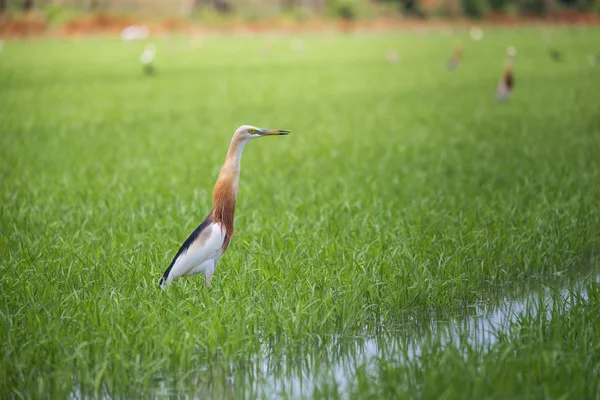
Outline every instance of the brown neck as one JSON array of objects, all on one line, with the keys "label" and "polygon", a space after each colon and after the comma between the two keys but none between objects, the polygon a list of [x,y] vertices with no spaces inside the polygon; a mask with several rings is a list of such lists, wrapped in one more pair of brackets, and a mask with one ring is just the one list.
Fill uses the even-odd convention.
[{"label": "brown neck", "polygon": [[226,227],[227,236],[231,237],[234,232],[234,219],[237,191],[239,182],[241,155],[245,142],[239,142],[234,135],[226,160],[220,172],[219,177],[215,185],[213,195],[213,221],[221,223]]},{"label": "brown neck", "polygon": [[511,56],[508,56],[505,63],[505,73],[512,73],[513,65],[513,60]]},{"label": "brown neck", "polygon": [[459,60],[461,60],[460,59],[462,55],[462,48],[458,47],[456,47],[453,55],[454,59]]}]

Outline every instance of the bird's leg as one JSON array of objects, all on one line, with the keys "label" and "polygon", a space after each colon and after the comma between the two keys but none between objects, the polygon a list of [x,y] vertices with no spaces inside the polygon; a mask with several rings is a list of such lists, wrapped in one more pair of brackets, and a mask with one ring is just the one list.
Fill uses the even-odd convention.
[{"label": "bird's leg", "polygon": [[208,289],[210,288],[210,284],[214,273],[212,272],[207,272],[205,275],[205,285],[206,289]]},{"label": "bird's leg", "polygon": [[212,261],[209,266],[207,266],[205,274],[205,285],[207,289],[209,289],[211,281],[215,271],[216,266],[214,261]]}]

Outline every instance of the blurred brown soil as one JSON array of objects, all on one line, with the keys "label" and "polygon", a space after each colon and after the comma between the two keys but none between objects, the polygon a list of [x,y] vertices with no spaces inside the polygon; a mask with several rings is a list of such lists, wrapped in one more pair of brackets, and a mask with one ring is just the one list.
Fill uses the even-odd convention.
[{"label": "blurred brown soil", "polygon": [[135,23],[135,19],[131,18],[119,16],[114,16],[102,13],[95,13],[75,19],[69,22],[59,30],[59,33],[69,36],[73,35],[77,36],[79,35],[103,33],[114,34],[118,34],[126,27]]},{"label": "blurred brown soil", "polygon": [[0,14],[0,36],[8,37],[17,36],[24,36],[41,35],[45,33],[48,27],[46,22],[41,15],[32,12],[18,18],[11,18]]},{"label": "blurred brown soil", "polygon": [[204,26],[173,17],[164,18],[162,21],[145,23],[143,20],[129,17],[99,13],[90,14],[74,19],[60,28],[51,27],[39,13],[31,12],[18,17],[11,17],[0,14],[0,37],[39,36],[43,35],[62,36],[78,36],[99,34],[118,35],[125,27],[135,24],[145,24],[153,35],[178,32],[200,34],[237,33],[252,33],[256,34],[275,31],[292,33],[303,32],[335,31],[350,32],[356,30],[383,31],[391,30],[438,29],[466,26],[477,24],[484,26],[507,26],[557,24],[582,25],[600,25],[600,15],[591,13],[587,14],[568,11],[563,11],[544,18],[525,15],[514,16],[498,13],[490,13],[485,20],[475,21],[466,19],[450,20],[424,20],[393,18],[364,21],[351,21],[343,20],[335,21],[314,19],[302,22],[279,20],[265,21],[253,23],[232,23],[222,27]]}]

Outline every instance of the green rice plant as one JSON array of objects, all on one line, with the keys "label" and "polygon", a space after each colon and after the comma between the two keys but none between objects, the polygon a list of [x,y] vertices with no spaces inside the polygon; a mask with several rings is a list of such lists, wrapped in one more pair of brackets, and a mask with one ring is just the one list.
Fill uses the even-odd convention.
[{"label": "green rice plant", "polygon": [[[6,42],[0,56],[0,327],[0,393],[5,397],[117,396],[178,393],[223,396],[269,397],[257,368],[276,369],[274,390],[284,389],[283,379],[315,370],[330,378],[327,347],[338,337],[340,354],[361,347],[347,343],[368,336],[395,334],[402,346],[388,349],[377,368],[403,372],[407,383],[390,379],[370,388],[373,371],[351,356],[346,359],[369,386],[354,388],[328,379],[310,393],[324,397],[355,393],[408,392],[441,376],[474,376],[480,364],[464,363],[464,353],[489,363],[495,381],[468,388],[474,394],[492,394],[500,388],[501,370],[490,365],[500,358],[516,372],[543,362],[539,350],[559,342],[557,332],[588,335],[581,350],[571,341],[554,350],[569,360],[555,371],[571,370],[583,379],[593,374],[594,326],[585,312],[568,319],[579,308],[552,305],[562,317],[527,344],[528,359],[519,358],[520,331],[512,330],[490,353],[442,345],[431,322],[461,314],[482,302],[498,303],[511,288],[533,280],[562,279],[596,269],[600,230],[600,124],[597,114],[599,74],[587,61],[600,35],[595,29],[556,29],[553,35],[556,45],[570,50],[563,64],[549,61],[539,30],[487,30],[482,42],[469,42],[466,30],[449,34],[408,32],[383,34],[225,37],[205,37],[199,49],[186,37],[157,38],[156,76],[145,76],[138,61],[145,44],[101,37],[78,40],[40,39]],[[158,289],[157,281],[184,239],[210,211],[212,188],[234,129],[246,124],[292,130],[289,138],[250,144],[244,153],[234,237],[207,292],[200,277],[177,280],[166,293]],[[517,47],[515,93],[509,102],[496,104],[494,93],[508,43]],[[407,352],[408,336],[424,336],[427,350],[411,364],[397,364],[397,356]],[[457,71],[445,70],[446,57],[457,41],[464,41],[465,55]],[[507,386],[506,395],[541,395],[535,380],[515,378],[523,387]],[[565,378],[553,381],[548,394],[569,394]],[[429,386],[419,397],[443,396],[443,388]],[[401,54],[399,64],[385,61],[390,48]],[[550,368],[532,376],[549,379],[554,370]],[[577,386],[574,394],[592,395],[592,390]],[[458,393],[460,378],[448,393]],[[524,329],[532,321],[514,323]],[[406,326],[421,325],[416,332]]]}]

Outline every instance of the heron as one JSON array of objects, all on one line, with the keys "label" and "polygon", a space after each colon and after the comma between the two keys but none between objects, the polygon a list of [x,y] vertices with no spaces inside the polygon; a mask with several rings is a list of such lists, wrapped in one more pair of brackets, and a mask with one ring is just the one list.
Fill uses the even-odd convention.
[{"label": "heron", "polygon": [[184,276],[190,276],[205,273],[205,287],[209,288],[213,276],[221,257],[227,249],[234,232],[234,216],[240,173],[242,152],[246,144],[253,139],[270,136],[287,135],[291,132],[287,130],[258,128],[250,125],[242,125],[234,132],[225,162],[221,169],[213,191],[213,205],[212,209],[206,218],[191,234],[181,246],[159,281],[159,285],[164,289],[175,279]]},{"label": "heron", "polygon": [[515,81],[514,82],[513,63],[514,58],[516,55],[516,51],[514,47],[510,46],[507,51],[507,56],[506,60],[504,73],[502,77],[497,86],[496,97],[498,101],[503,101],[509,98],[511,94],[514,87]]},{"label": "heron", "polygon": [[455,46],[452,57],[448,61],[447,66],[449,70],[453,70],[457,68],[458,67],[462,57],[462,45],[459,44]]}]

